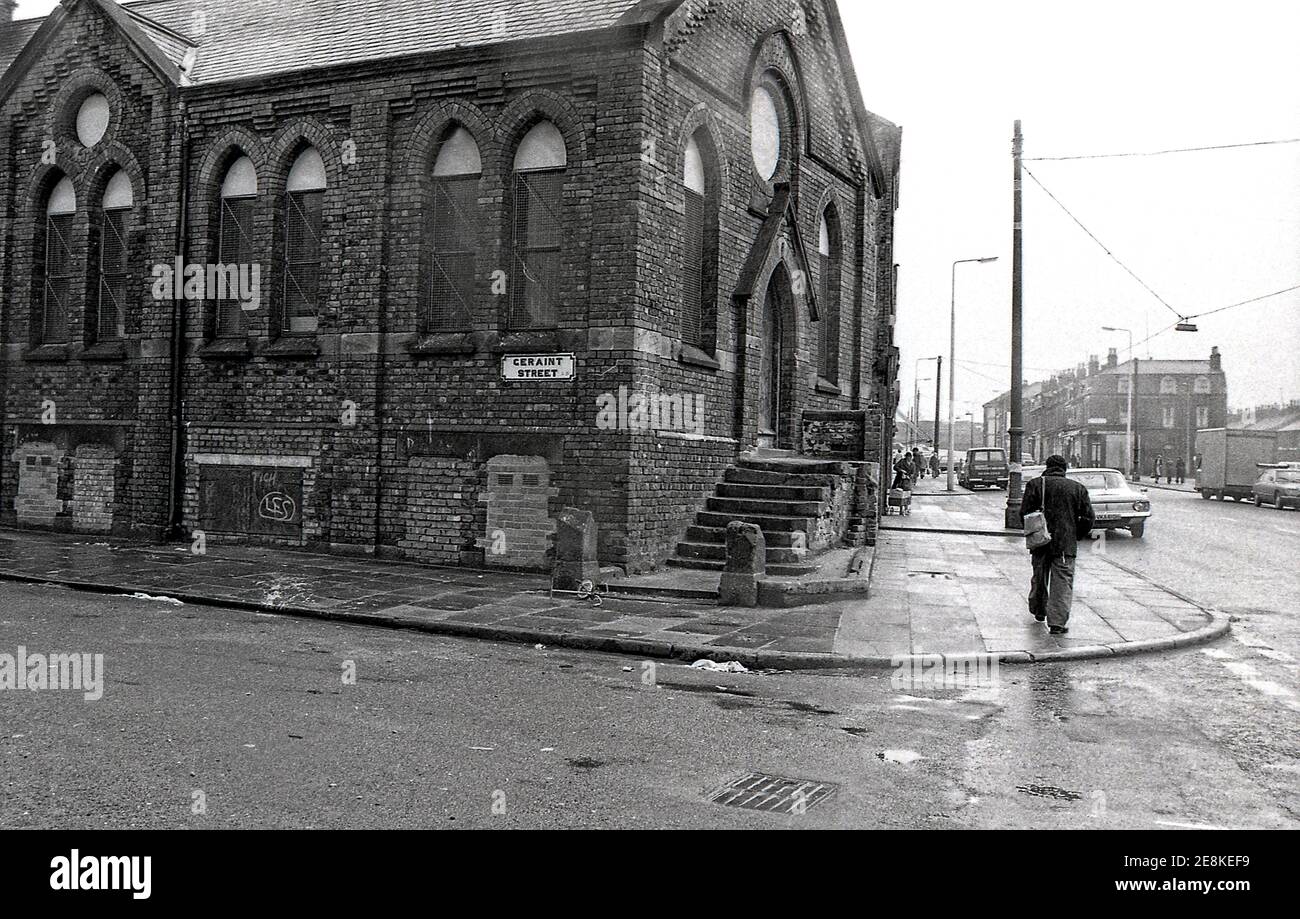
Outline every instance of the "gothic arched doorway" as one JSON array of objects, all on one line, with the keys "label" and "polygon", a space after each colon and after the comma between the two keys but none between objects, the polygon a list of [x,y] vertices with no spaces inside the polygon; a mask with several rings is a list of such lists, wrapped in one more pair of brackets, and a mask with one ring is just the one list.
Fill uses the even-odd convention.
[{"label": "gothic arched doorway", "polygon": [[763,447],[786,447],[791,443],[790,410],[792,379],[790,371],[794,333],[792,326],[792,293],[789,275],[784,265],[778,265],[773,273],[764,296],[761,318],[760,369],[758,383],[758,446]]}]

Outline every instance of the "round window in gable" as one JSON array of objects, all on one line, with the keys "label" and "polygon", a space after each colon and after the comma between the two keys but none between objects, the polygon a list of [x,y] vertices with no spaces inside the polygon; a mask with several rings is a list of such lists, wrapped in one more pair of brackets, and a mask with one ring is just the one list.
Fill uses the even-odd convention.
[{"label": "round window in gable", "polygon": [[754,165],[760,177],[766,182],[775,178],[781,159],[782,151],[782,127],[778,100],[770,87],[762,85],[755,89],[751,106],[751,140]]},{"label": "round window in gable", "polygon": [[79,141],[87,148],[95,146],[105,136],[110,122],[111,112],[108,98],[101,93],[92,93],[82,103],[76,115],[76,133]]}]

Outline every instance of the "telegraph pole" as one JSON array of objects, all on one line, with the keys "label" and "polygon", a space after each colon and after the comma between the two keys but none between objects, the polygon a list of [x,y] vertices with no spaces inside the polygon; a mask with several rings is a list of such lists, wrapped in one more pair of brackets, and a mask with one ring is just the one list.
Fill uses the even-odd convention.
[{"label": "telegraph pole", "polygon": [[1020,119],[1014,122],[1013,157],[1013,254],[1012,277],[1012,335],[1010,409],[1010,469],[1005,524],[1008,529],[1019,529],[1024,527],[1020,509],[1022,499],[1022,468],[1021,464],[1023,431],[1022,400],[1023,361],[1022,322],[1023,292],[1022,164],[1023,138]]},{"label": "telegraph pole", "polygon": [[[934,448],[937,453],[939,447],[940,421],[942,377],[943,358],[941,354],[937,359],[936,391],[935,402],[934,439]],[[951,462],[951,456],[948,461]]]}]

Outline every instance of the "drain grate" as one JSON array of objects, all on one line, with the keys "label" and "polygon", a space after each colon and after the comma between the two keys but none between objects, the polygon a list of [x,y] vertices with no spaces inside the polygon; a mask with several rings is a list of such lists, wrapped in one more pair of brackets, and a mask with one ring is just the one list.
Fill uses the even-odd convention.
[{"label": "drain grate", "polygon": [[801,814],[832,796],[839,789],[837,784],[787,778],[761,773],[749,773],[734,780],[711,794],[707,800],[726,806],[774,813]]},{"label": "drain grate", "polygon": [[1058,800],[1075,801],[1083,799],[1081,794],[1054,786],[1030,785],[1017,785],[1016,790],[1027,795]]}]

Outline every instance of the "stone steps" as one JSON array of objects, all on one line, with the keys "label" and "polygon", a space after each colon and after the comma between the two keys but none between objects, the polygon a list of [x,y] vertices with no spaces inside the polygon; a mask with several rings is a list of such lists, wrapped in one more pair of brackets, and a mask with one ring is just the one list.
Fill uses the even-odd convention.
[{"label": "stone steps", "polygon": [[667,565],[676,568],[721,571],[726,565],[726,535],[728,524],[737,521],[760,526],[765,537],[767,573],[780,577],[797,577],[818,572],[819,562],[809,557],[807,543],[819,520],[827,511],[835,484],[844,471],[843,464],[769,453],[744,457],[725,471],[723,480],[698,514]]},{"label": "stone steps", "polygon": [[713,497],[706,500],[707,511],[727,514],[759,516],[773,518],[814,519],[820,515],[823,503],[819,500],[802,502],[768,499]]},{"label": "stone steps", "polygon": [[829,487],[820,486],[806,486],[779,484],[735,484],[724,482],[716,487],[717,497],[750,500],[776,500],[798,502],[823,502],[830,497]]}]

